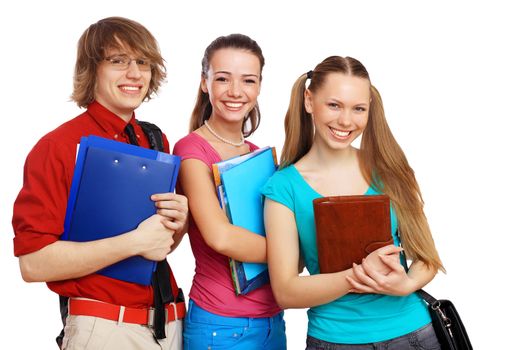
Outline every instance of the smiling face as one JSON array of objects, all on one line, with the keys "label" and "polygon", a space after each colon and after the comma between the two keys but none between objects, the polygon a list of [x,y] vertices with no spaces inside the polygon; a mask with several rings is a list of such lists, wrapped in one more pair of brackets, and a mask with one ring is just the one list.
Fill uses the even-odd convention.
[{"label": "smiling face", "polygon": [[332,73],[327,75],[323,85],[319,88],[314,93],[309,90],[305,91],[305,110],[312,115],[315,128],[315,135],[314,142],[321,142],[333,149],[343,149],[349,147],[352,142],[363,132],[367,124],[370,105],[370,82],[366,79],[340,73]]},{"label": "smiling face", "polygon": [[[147,94],[151,78],[151,70],[140,70],[135,60],[132,60],[127,68],[123,70],[118,69],[113,66],[111,62],[104,60],[98,65],[96,83],[94,96],[96,101],[126,121],[132,117],[134,110],[140,106]],[[121,56],[127,56],[133,59],[140,58],[140,55],[134,54],[124,49],[108,49],[106,53],[106,57]]]},{"label": "smiling face", "polygon": [[209,94],[209,99],[213,109],[210,119],[219,122],[220,120],[232,123],[242,123],[245,117],[254,107],[257,102],[257,98],[260,92],[260,87],[261,67],[258,57],[246,50],[230,48],[217,50],[213,55],[209,64],[209,69],[206,76],[202,78],[201,85],[202,91]]}]

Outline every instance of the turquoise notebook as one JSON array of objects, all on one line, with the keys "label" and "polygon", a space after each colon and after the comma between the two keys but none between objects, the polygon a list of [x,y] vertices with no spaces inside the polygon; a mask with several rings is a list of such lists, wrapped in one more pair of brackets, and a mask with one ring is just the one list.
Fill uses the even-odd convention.
[{"label": "turquoise notebook", "polygon": [[[248,154],[218,163],[213,166],[220,176],[220,182],[218,186],[218,196],[231,223],[263,236],[265,236],[263,213],[263,200],[260,189],[273,174],[277,168],[276,164],[275,149],[266,147]],[[230,264],[235,291],[239,294],[245,294],[268,283],[269,279],[267,264],[261,263],[249,263],[241,262],[230,259]]]}]

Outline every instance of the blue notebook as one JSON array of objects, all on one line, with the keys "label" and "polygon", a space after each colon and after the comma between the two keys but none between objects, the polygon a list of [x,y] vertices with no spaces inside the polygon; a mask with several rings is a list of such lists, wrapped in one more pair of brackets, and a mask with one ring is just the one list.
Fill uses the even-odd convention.
[{"label": "blue notebook", "polygon": [[[156,207],[150,198],[151,194],[173,192],[180,165],[180,157],[95,136],[81,138],[72,184],[69,195],[64,226],[64,232],[61,239],[82,242],[111,237],[128,232],[136,228],[138,224],[156,212]],[[150,285],[152,275],[157,263],[139,256],[134,256],[107,267],[96,273],[128,282]]]},{"label": "blue notebook", "polygon": [[[231,223],[258,234],[265,236],[263,213],[263,199],[260,191],[263,186],[276,170],[276,158],[274,148],[266,147],[245,155],[227,160],[214,165],[214,172],[220,176],[220,182],[215,175],[216,184],[218,184],[218,196]],[[236,294],[246,294],[268,283],[269,279],[267,264],[261,263],[246,263],[230,259],[230,265],[234,287]]]}]

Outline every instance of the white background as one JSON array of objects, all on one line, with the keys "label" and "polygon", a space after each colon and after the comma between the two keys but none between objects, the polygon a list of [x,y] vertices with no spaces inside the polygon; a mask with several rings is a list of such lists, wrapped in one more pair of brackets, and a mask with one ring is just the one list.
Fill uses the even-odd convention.
[{"label": "white background", "polygon": [[[172,144],[185,134],[198,87],[200,63],[204,49],[217,36],[238,32],[246,34],[258,41],[267,60],[260,99],[263,123],[250,140],[260,145],[273,145],[280,149],[284,139],[283,122],[291,87],[296,78],[329,55],[348,55],[360,59],[368,69],[373,82],[382,94],[390,126],[416,172],[426,203],[426,212],[448,274],[441,274],[426,288],[438,297],[452,299],[460,312],[476,349],[516,349],[522,344],[524,307],[521,301],[523,292],[518,284],[523,278],[523,197],[523,102],[525,76],[523,47],[524,17],[516,2],[497,2],[347,1],[285,1],[273,2],[227,1],[183,3],[172,1],[90,1],[61,3],[35,0],[4,3],[0,14],[2,130],[0,147],[2,160],[0,225],[1,307],[0,327],[4,349],[10,340],[13,349],[55,349],[54,338],[60,328],[57,298],[43,283],[26,284],[20,277],[17,259],[13,257],[11,218],[13,202],[22,184],[22,169],[26,154],[41,136],[81,112],[69,99],[78,37],[91,23],[108,16],[119,15],[139,21],[155,34],[167,63],[168,79],[158,97],[142,106],[137,113],[140,119],[157,123],[167,133]],[[186,238],[169,259],[180,285],[188,292],[193,274],[194,261]],[[286,311],[289,349],[303,349],[306,335],[306,310]]]}]

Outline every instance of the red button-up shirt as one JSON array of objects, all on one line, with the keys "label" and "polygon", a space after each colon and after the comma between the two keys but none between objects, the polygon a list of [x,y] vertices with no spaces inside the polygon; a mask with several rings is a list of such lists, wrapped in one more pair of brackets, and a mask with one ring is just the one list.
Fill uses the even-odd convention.
[{"label": "red button-up shirt", "polygon": [[[24,168],[24,179],[23,186],[15,202],[12,222],[15,234],[14,241],[14,255],[19,256],[34,252],[58,240],[63,231],[63,227],[69,193],[74,171],[77,148],[82,136],[95,135],[128,143],[130,143],[124,130],[127,123],[98,103],[93,101],[84,113],[63,124],[42,138],[29,153]],[[89,298],[129,307],[144,307],[153,305],[153,287],[130,283],[95,274],[91,274],[83,277],[69,280],[46,283],[50,289],[63,296]],[[140,146],[149,148],[149,143],[147,138],[133,116],[130,122],[134,129]],[[171,271],[170,277],[174,293],[178,289]],[[163,134],[165,150],[169,150],[169,143]]]}]

